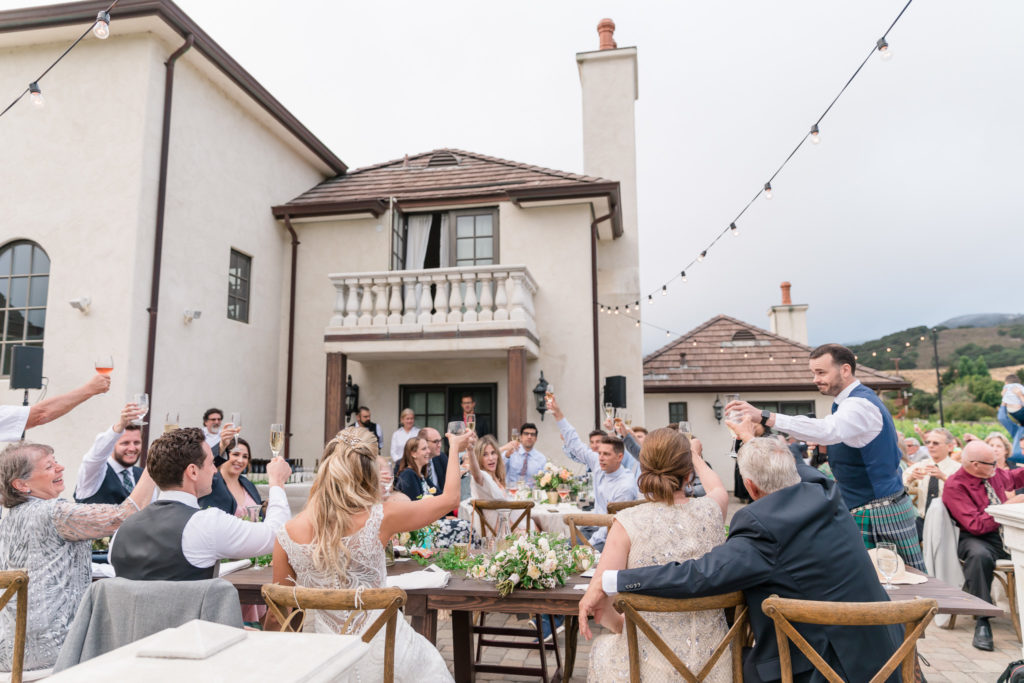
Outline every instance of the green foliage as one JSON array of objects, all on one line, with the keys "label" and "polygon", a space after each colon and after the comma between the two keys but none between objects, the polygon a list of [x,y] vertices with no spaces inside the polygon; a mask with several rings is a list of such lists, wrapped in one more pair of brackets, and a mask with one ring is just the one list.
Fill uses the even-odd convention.
[{"label": "green foliage", "polygon": [[996,408],[980,402],[954,402],[945,407],[945,416],[948,420],[959,421],[977,421],[986,418],[994,418],[997,412]]},{"label": "green foliage", "polygon": [[1001,391],[1003,383],[993,379],[989,375],[981,376],[975,375],[958,380],[958,384],[963,384],[968,390],[975,401],[997,408],[1001,401]]},{"label": "green foliage", "polygon": [[[952,422],[947,411],[945,428],[962,440],[965,434],[970,433],[984,439],[990,432],[998,432],[1010,438],[1010,436],[998,421],[962,422]],[[901,419],[894,421],[897,431],[904,436],[921,439],[914,429],[916,423],[924,432],[940,426],[937,419],[924,421],[924,420]]]},{"label": "green foliage", "polygon": [[441,569],[448,571],[465,570],[482,563],[484,560],[484,556],[478,556],[470,557],[465,555],[462,550],[453,547],[444,551],[429,558],[422,557],[418,555],[412,555],[413,559],[418,563],[423,566],[431,564],[435,564]]},{"label": "green foliage", "polygon": [[961,362],[966,358],[973,360],[980,360],[986,363],[985,367],[1001,367],[1024,362],[1024,347],[1008,347],[998,344],[993,344],[986,347],[982,347],[974,342],[955,348],[953,357],[942,361],[951,365]]},{"label": "green foliage", "polygon": [[922,415],[928,415],[934,413],[937,409],[937,396],[926,392],[919,391],[912,394],[909,401],[911,409],[916,411]]}]

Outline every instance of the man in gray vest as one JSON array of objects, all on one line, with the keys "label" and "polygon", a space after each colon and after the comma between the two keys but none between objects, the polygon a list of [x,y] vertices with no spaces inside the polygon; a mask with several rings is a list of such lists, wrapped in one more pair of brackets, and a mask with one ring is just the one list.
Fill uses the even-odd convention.
[{"label": "man in gray vest", "polygon": [[278,456],[267,465],[270,492],[265,522],[260,523],[248,522],[215,508],[199,509],[197,499],[210,493],[215,470],[212,452],[199,428],[184,428],[166,434],[154,441],[149,451],[147,469],[161,491],[159,499],[144,510],[148,514],[131,524],[123,523],[111,544],[110,561],[119,577],[137,580],[198,580],[216,577],[219,560],[227,558],[247,558],[272,552],[276,532],[291,516],[283,485],[292,472],[288,463]]}]

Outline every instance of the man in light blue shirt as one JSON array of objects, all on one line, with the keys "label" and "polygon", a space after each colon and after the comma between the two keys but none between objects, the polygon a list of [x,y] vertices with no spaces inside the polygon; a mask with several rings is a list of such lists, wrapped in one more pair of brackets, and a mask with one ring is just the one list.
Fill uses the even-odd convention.
[{"label": "man in light blue shirt", "polygon": [[533,486],[534,476],[543,469],[547,461],[546,457],[534,447],[538,436],[538,429],[534,423],[524,423],[520,429],[520,440],[517,447],[514,441],[506,444],[505,448],[516,447],[509,455],[504,457],[504,461],[506,472],[506,479],[510,484],[525,481]]},{"label": "man in light blue shirt", "polygon": [[[595,498],[594,513],[607,514],[607,506],[609,502],[631,501],[640,498],[635,475],[629,470],[624,458],[625,452],[621,439],[611,436],[605,436],[598,446],[598,451],[594,452],[582,444],[576,431],[565,418],[553,397],[549,403],[550,409],[557,421],[564,443],[563,450],[572,460],[585,464],[593,474]],[[600,527],[589,540],[597,550],[602,550],[607,534],[607,527]]]}]

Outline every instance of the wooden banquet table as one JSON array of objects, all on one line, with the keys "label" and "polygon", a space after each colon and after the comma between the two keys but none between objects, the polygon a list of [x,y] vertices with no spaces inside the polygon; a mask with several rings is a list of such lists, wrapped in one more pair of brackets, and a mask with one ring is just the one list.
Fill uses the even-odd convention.
[{"label": "wooden banquet table", "polygon": [[[568,514],[578,514],[586,512],[573,503],[562,503],[552,504],[545,502],[536,502],[531,511],[531,520],[539,529],[557,536],[568,537],[568,527],[564,521],[564,516]],[[461,502],[459,508],[459,519],[472,520],[472,500],[468,499]]]},{"label": "wooden banquet table", "polygon": [[[578,604],[584,592],[572,586],[590,581],[577,575],[571,577],[565,586],[543,591],[516,590],[506,598],[499,597],[494,583],[466,578],[462,571],[454,573],[445,588],[407,590],[408,598],[405,612],[411,619],[413,629],[436,644],[437,610],[451,610],[455,680],[462,683],[475,680],[474,655],[471,639],[470,624],[473,611],[512,614],[558,614],[567,615],[565,635],[566,648],[563,669],[560,674],[563,681],[569,681],[573,671],[578,633],[577,622]],[[927,582],[913,585],[899,585],[889,595],[892,600],[908,600],[918,598],[932,598],[938,602],[938,613],[983,616],[999,616],[1005,614],[1002,609],[929,576]],[[261,585],[272,581],[271,567],[239,571],[223,577],[237,587],[242,604],[263,604],[260,592]],[[414,560],[399,561],[388,569],[388,575],[393,576],[422,569]]]}]

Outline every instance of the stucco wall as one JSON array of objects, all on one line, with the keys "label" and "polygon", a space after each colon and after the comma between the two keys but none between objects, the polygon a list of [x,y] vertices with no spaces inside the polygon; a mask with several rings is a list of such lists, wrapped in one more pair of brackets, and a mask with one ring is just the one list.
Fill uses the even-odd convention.
[{"label": "stucco wall", "polygon": [[[671,394],[649,393],[645,395],[646,422],[642,424],[650,430],[665,426],[668,422],[668,403],[673,402],[687,402],[688,415],[694,435],[702,441],[705,460],[721,478],[727,490],[733,490],[733,470],[735,461],[731,456],[732,434],[722,421],[720,425],[714,418],[713,405],[717,395],[713,393],[685,393]],[[749,401],[808,401],[814,403],[817,416],[829,415],[832,397],[811,392],[753,392],[741,393],[741,399]]]}]

